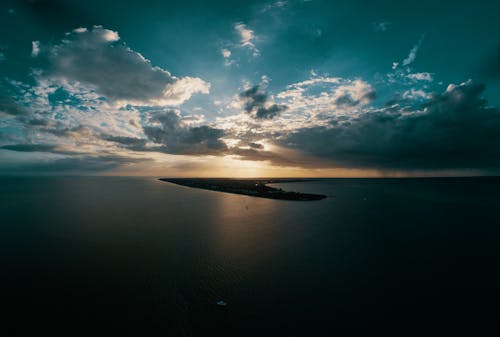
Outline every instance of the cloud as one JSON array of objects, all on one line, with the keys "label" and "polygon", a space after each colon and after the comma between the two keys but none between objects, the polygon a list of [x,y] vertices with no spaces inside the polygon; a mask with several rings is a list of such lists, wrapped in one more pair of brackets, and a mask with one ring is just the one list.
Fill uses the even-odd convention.
[{"label": "cloud", "polygon": [[[17,102],[9,96],[1,94],[0,95],[0,113],[3,113],[15,116],[24,116],[29,114],[29,113],[28,109]],[[0,87],[0,88],[5,89],[1,87]]]},{"label": "cloud", "polygon": [[283,166],[301,166],[298,162],[281,155],[278,153],[270,151],[263,151],[258,149],[252,148],[243,148],[235,147],[230,149],[230,154],[237,157],[242,160],[257,161],[266,161],[271,162],[276,165]]},{"label": "cloud", "polygon": [[124,136],[120,136],[104,135],[102,138],[105,140],[112,142],[117,143],[130,150],[143,151],[146,149],[146,145],[147,141],[146,139],[131,137]]},{"label": "cloud", "polygon": [[482,169],[500,168],[500,109],[489,107],[481,95],[485,86],[468,81],[459,85],[452,85],[443,93],[433,95],[418,108],[402,107],[392,107],[369,111],[349,119],[332,119],[329,126],[319,126],[297,130],[278,140],[278,144],[330,162],[330,167],[389,169]]},{"label": "cloud", "polygon": [[224,64],[225,66],[229,66],[235,63],[234,60],[231,60],[231,56],[232,54],[231,50],[230,50],[226,48],[222,48],[221,51],[221,53],[224,59]]},{"label": "cloud", "polygon": [[164,147],[155,149],[165,153],[176,154],[205,155],[213,155],[220,154],[227,150],[227,146],[221,139],[224,135],[224,131],[220,129],[214,128],[206,125],[194,127],[185,126],[178,111],[170,110],[164,112],[156,113],[151,118],[152,125],[144,126],[144,132],[148,139],[155,143]]},{"label": "cloud", "polygon": [[417,53],[423,41],[423,36],[422,36],[416,45],[411,49],[409,54],[406,59],[404,59],[402,63],[404,65],[402,66],[407,66],[414,62],[416,58]]},{"label": "cloud", "polygon": [[414,99],[425,98],[429,98],[430,95],[424,91],[420,89],[411,88],[411,89],[405,91],[402,96],[404,100],[405,99]]},{"label": "cloud", "polygon": [[94,26],[91,31],[81,27],[68,34],[63,42],[48,49],[48,57],[51,67],[47,73],[49,77],[68,82],[77,82],[89,86],[98,93],[114,104],[122,105],[180,105],[196,93],[208,93],[211,85],[199,78],[193,77],[176,78],[167,71],[153,65],[139,53],[132,50],[124,44],[117,44],[120,38],[117,32],[98,26]]},{"label": "cloud", "polygon": [[[211,85],[197,77],[177,77],[158,67],[122,42],[119,33],[99,26],[91,28],[76,28],[55,44],[36,43],[37,65],[50,65],[45,70],[33,70],[33,84],[16,84],[5,78],[5,85],[18,86],[16,94],[6,89],[0,97],[0,112],[6,119],[2,122],[0,150],[13,156],[72,156],[79,160],[59,162],[62,168],[66,163],[86,162],[95,167],[105,169],[128,163],[121,155],[172,159],[167,154],[201,156],[233,156],[243,160],[263,161],[276,165],[313,168],[317,167],[368,168],[389,170],[479,168],[498,168],[500,160],[498,130],[500,126],[499,110],[488,106],[481,98],[483,87],[472,82],[449,86],[447,90],[439,94],[430,94],[434,74],[424,72],[412,73],[409,67],[414,62],[422,40],[412,48],[407,58],[397,64],[390,80],[378,78],[379,90],[363,79],[322,76],[312,72],[309,78],[289,85],[274,95],[267,89],[268,79],[264,77],[259,85],[245,86],[242,92],[232,97],[219,96],[210,98],[217,107],[199,102],[182,109],[184,115],[172,107],[183,103],[196,93],[208,93]],[[238,33],[240,48],[256,50],[254,32],[242,23],[234,27]],[[237,46],[228,42],[219,51],[226,62],[242,53]],[[384,95],[396,97],[384,107]],[[214,117],[212,107],[222,113]]]},{"label": "cloud", "polygon": [[290,112],[299,113],[309,120],[315,116],[326,116],[335,115],[353,112],[372,102],[376,97],[376,91],[370,84],[360,79],[346,79],[338,77],[313,77],[304,81],[288,85],[285,91],[278,93],[277,98],[284,100],[289,108]]},{"label": "cloud", "polygon": [[391,24],[391,22],[383,21],[379,22],[375,22],[373,23],[373,27],[374,31],[379,32],[384,32],[388,30]]},{"label": "cloud", "polygon": [[40,42],[38,41],[32,41],[32,49],[31,56],[33,57],[37,57],[40,51]]},{"label": "cloud", "polygon": [[262,11],[262,12],[266,12],[277,9],[281,9],[285,8],[288,4],[288,1],[277,1],[275,2],[269,3],[263,6]]},{"label": "cloud", "polygon": [[[101,35],[104,40],[110,42],[115,42],[119,40],[120,40],[120,38],[117,32],[107,29],[102,29],[101,31]],[[86,31],[77,30],[76,32],[80,33],[84,33]],[[96,28],[99,29],[101,28]]]},{"label": "cloud", "polygon": [[239,94],[239,98],[243,105],[243,109],[255,119],[271,119],[275,117],[288,108],[286,105],[278,104],[272,102],[267,93],[261,90],[260,85],[256,85]]},{"label": "cloud", "polygon": [[425,81],[432,82],[433,80],[432,74],[427,72],[423,72],[419,73],[411,73],[407,75],[407,78],[419,81]]},{"label": "cloud", "polygon": [[234,25],[234,27],[240,39],[240,46],[246,48],[250,49],[255,57],[260,55],[260,52],[256,47],[254,43],[255,37],[254,31],[250,29],[243,23],[238,23]]},{"label": "cloud", "polygon": [[139,163],[150,162],[152,159],[144,158],[132,158],[123,156],[102,154],[99,156],[94,156],[84,155],[68,157],[48,157],[50,158],[29,157],[22,160],[0,161],[0,174],[31,175],[71,174],[71,175],[95,173],[102,173],[116,169],[130,164]]},{"label": "cloud", "polygon": [[10,145],[5,145],[0,147],[0,149],[1,149],[20,152],[53,152],[57,146],[45,144],[12,144]]},{"label": "cloud", "polygon": [[258,143],[256,143],[252,142],[248,144],[249,147],[255,149],[262,149],[265,147],[262,144]]},{"label": "cloud", "polygon": [[49,123],[49,121],[45,119],[39,118],[31,118],[33,119],[28,119],[26,120],[26,124],[32,126],[47,126]]},{"label": "cloud", "polygon": [[372,101],[376,98],[376,91],[371,89],[360,93],[356,91],[348,90],[340,96],[335,99],[335,104],[340,107],[345,106],[349,106],[353,107],[362,104],[366,104]]},{"label": "cloud", "polygon": [[84,33],[88,31],[88,29],[84,27],[78,27],[80,28],[75,28],[73,31],[73,32],[78,33]]},{"label": "cloud", "polygon": [[221,48],[221,53],[224,58],[226,59],[230,58],[231,54],[231,51],[229,49],[223,48],[222,50]]}]

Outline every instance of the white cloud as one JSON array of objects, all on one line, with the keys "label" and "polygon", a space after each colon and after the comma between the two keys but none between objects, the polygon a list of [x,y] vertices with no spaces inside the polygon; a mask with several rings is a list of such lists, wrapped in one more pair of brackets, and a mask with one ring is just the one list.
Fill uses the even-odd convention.
[{"label": "white cloud", "polygon": [[222,50],[221,48],[221,53],[223,57],[227,59],[228,58],[231,56],[231,51],[229,49],[223,48]]},{"label": "white cloud", "polygon": [[235,24],[235,28],[239,34],[241,38],[241,42],[242,46],[245,46],[254,47],[254,45],[252,41],[254,38],[254,34],[253,30],[247,28],[245,24],[241,23]]},{"label": "white cloud", "polygon": [[454,88],[455,90],[458,86],[452,83],[448,85],[446,91],[448,93],[452,92],[453,90],[454,92]]},{"label": "white cloud", "polygon": [[375,22],[373,23],[373,27],[376,32],[384,32],[388,30],[391,23],[386,21],[381,21],[383,22]]},{"label": "white cloud", "polygon": [[78,33],[82,33],[87,32],[87,28],[81,27],[74,29],[73,32]]},{"label": "white cloud", "polygon": [[431,98],[430,97],[430,95],[424,91],[420,89],[411,88],[403,93],[403,98],[408,99]]},{"label": "white cloud", "polygon": [[37,57],[40,51],[40,42],[38,41],[32,41],[32,49],[31,56],[33,57]]},{"label": "white cloud", "polygon": [[112,31],[107,29],[103,29],[102,34],[103,38],[107,41],[112,42],[118,41],[120,38],[117,32]]},{"label": "white cloud", "polygon": [[360,79],[346,79],[338,77],[314,77],[307,80],[289,85],[285,91],[278,93],[276,97],[289,107],[288,113],[300,116],[301,121],[297,121],[299,125],[305,123],[314,125],[318,123],[320,124],[324,122],[324,116],[351,114],[370,103],[375,97],[375,90],[370,84]]},{"label": "white cloud", "polygon": [[268,4],[267,4],[262,8],[262,12],[266,12],[275,9],[280,9],[285,7],[289,4],[288,3],[287,1],[276,1],[276,2]]},{"label": "white cloud", "polygon": [[458,85],[451,83],[447,86],[446,93],[452,93],[456,91],[458,92],[461,90],[456,90],[457,88],[461,88],[471,86],[474,84],[472,80],[473,79],[468,79],[467,81],[463,82]]},{"label": "white cloud", "polygon": [[422,37],[415,46],[411,49],[409,54],[405,60],[403,60],[403,66],[407,66],[414,62],[415,61],[418,50],[420,47],[422,43],[423,39],[423,37]]},{"label": "white cloud", "polygon": [[178,78],[161,68],[153,65],[144,56],[122,44],[115,44],[119,39],[118,33],[95,25],[92,30],[77,28],[73,33],[69,33],[61,43],[52,47],[49,51],[49,60],[52,65],[51,70],[42,75],[64,82],[72,82],[79,83],[88,87],[106,99],[108,103],[121,105],[123,106],[128,104],[141,106],[154,105],[180,105],[196,93],[209,93],[210,84],[199,78],[191,77]]},{"label": "white cloud", "polygon": [[154,99],[152,103],[157,103],[157,105],[179,105],[189,99],[192,95],[196,93],[209,94],[210,84],[206,82],[199,78],[193,77],[184,77],[177,80],[174,85],[167,86],[163,94],[163,97],[156,101]]},{"label": "white cloud", "polygon": [[249,95],[239,95],[227,109],[234,109],[235,114],[226,114],[216,118],[216,125],[226,131],[225,139],[234,139],[230,146],[245,145],[254,142],[262,143],[262,139],[266,139],[266,150],[273,149],[279,152],[284,149],[276,147],[276,142],[285,137],[306,128],[323,127],[328,128],[332,126],[332,121],[339,123],[347,123],[366,112],[375,110],[370,104],[375,96],[375,89],[368,83],[360,79],[346,79],[338,77],[321,77],[313,76],[306,80],[288,85],[285,90],[274,95],[257,90],[253,92],[254,102],[250,102],[256,105],[255,100],[266,101],[263,106],[272,104],[288,107],[271,119],[256,119],[250,114],[240,111],[248,106],[248,101],[242,100]]},{"label": "white cloud", "polygon": [[235,63],[235,61],[231,59],[232,51],[226,48],[222,48],[221,51],[221,53],[224,59],[224,64],[225,66],[229,66]]},{"label": "white cloud", "polygon": [[303,82],[298,82],[287,86],[288,89],[299,88],[308,86],[319,83],[338,83],[343,79],[339,77],[316,77],[314,72],[312,72],[313,77],[307,80],[301,81]]},{"label": "white cloud", "polygon": [[268,76],[264,74],[264,75],[261,76],[261,85],[263,88],[267,87],[269,83],[271,80]]},{"label": "white cloud", "polygon": [[431,73],[426,72],[423,72],[419,73],[411,73],[406,76],[410,79],[421,81],[426,81],[430,82],[433,81],[433,78]]},{"label": "white cloud", "polygon": [[260,52],[256,47],[254,43],[255,37],[254,31],[250,29],[243,23],[237,23],[234,27],[240,38],[240,46],[248,48],[253,51],[253,55],[256,56],[260,55]]},{"label": "white cloud", "polygon": [[[139,138],[144,137],[140,121],[141,117],[138,110],[131,107],[123,109],[111,107],[101,100],[97,94],[82,84],[56,80],[52,78],[36,78],[36,85],[25,88],[22,83],[15,85],[23,90],[23,94],[18,99],[18,103],[27,107],[25,122],[35,121],[35,124],[29,124],[31,131],[30,139],[33,143],[46,144],[57,144],[56,151],[68,154],[77,154],[82,153],[93,154],[111,153],[116,152],[116,145],[103,140],[102,135],[112,134],[117,136]],[[54,99],[58,92],[64,92],[64,100],[58,101]],[[70,103],[76,101],[80,102],[78,106]]]}]

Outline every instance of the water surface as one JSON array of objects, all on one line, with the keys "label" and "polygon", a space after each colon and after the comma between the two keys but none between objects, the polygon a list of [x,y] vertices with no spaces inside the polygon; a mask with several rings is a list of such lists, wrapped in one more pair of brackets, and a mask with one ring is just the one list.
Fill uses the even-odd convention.
[{"label": "water surface", "polygon": [[[91,177],[63,178],[0,178],[0,206],[2,223],[0,229],[0,290],[2,305],[9,312],[2,317],[3,325],[21,334],[31,329],[56,333],[119,336],[327,336],[408,336],[466,334],[477,336],[492,336],[497,332],[500,275],[498,271],[500,228],[500,179],[481,179],[372,180],[336,179],[275,185],[284,189],[329,195],[328,199],[312,202],[273,200],[190,188],[162,182],[151,178]],[[229,303],[227,309],[218,308],[214,303],[221,299]]]}]

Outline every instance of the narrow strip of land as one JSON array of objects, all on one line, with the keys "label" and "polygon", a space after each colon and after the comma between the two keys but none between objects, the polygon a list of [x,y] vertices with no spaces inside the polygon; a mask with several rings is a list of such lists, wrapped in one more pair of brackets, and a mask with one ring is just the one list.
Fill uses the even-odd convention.
[{"label": "narrow strip of land", "polygon": [[326,198],[326,195],[295,192],[288,191],[268,186],[266,184],[277,183],[307,181],[307,179],[239,179],[217,178],[162,178],[158,180],[173,183],[179,185],[222,192],[245,195],[264,198],[286,200],[307,201],[320,200]]}]

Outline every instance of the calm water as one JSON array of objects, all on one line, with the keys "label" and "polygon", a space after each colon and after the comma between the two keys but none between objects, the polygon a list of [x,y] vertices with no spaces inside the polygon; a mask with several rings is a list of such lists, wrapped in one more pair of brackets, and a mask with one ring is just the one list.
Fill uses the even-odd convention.
[{"label": "calm water", "polygon": [[[279,185],[286,189],[330,195],[323,201],[303,202],[271,200],[187,188],[147,178],[92,177],[88,178],[0,178],[0,283],[1,305],[8,312],[0,317],[2,328],[14,329],[20,334],[29,330],[57,333],[117,336],[371,336],[410,336],[467,334],[471,336],[493,336],[499,333],[498,323],[500,308],[500,179],[445,180],[329,180]],[[219,298],[229,303],[227,309],[220,309],[214,304]]]}]

